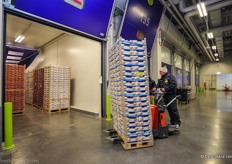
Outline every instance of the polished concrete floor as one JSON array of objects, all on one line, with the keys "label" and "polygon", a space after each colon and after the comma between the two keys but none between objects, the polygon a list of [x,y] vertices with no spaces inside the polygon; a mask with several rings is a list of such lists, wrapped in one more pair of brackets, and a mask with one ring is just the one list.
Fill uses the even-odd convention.
[{"label": "polished concrete floor", "polygon": [[166,139],[156,139],[154,147],[125,151],[120,144],[113,145],[106,140],[102,130],[112,127],[112,123],[101,119],[92,117],[73,111],[60,113],[56,113],[51,115],[42,112],[36,109],[29,107],[24,115],[13,117],[14,125],[14,142],[16,147],[13,150],[0,153],[1,158],[0,163],[29,163],[52,164],[156,164],[220,164],[232,163],[232,92],[222,92],[208,91],[198,95],[196,99],[192,101],[187,105],[180,105],[179,110],[182,121],[181,129],[179,133],[172,134]]}]

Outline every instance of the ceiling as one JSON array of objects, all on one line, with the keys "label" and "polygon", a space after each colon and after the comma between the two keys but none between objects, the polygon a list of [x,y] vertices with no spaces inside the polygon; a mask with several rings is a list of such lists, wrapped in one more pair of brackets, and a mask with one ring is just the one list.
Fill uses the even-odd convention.
[{"label": "ceiling", "polygon": [[[216,59],[222,59],[227,56],[232,56],[232,0],[160,0],[162,4],[166,7],[166,14],[171,20],[173,24],[177,26],[179,31],[184,34],[189,41],[191,45],[196,49],[199,56],[205,61],[216,61]],[[197,7],[197,3],[204,2],[205,6],[206,6],[207,16],[203,17],[200,17]],[[208,38],[207,33],[212,32],[214,37],[211,39]],[[216,45],[216,50],[211,47]]]},{"label": "ceiling", "polygon": [[[8,14],[7,13],[6,40],[6,46],[7,44],[5,59],[7,64],[8,63],[21,64],[25,64],[28,66],[34,59],[42,47],[49,43],[50,42],[63,35],[66,33],[62,31],[54,28],[36,23],[25,19],[21,18]],[[25,37],[25,39],[20,43],[15,42],[16,38],[20,35],[26,36]],[[23,53],[23,54],[20,59],[19,57],[16,53],[12,55],[13,54],[9,54],[8,55],[9,51],[11,51]],[[11,59],[6,59],[9,58]]]},{"label": "ceiling", "polygon": [[[160,0],[163,5],[167,8],[165,14],[170,18],[172,17],[171,21],[177,28],[189,41],[191,46],[195,48],[200,58],[204,60],[201,61],[214,61],[218,58],[221,59],[228,55],[232,56],[232,0],[206,0],[208,1],[201,0],[205,4],[208,15],[205,17],[200,17],[196,6],[200,0]],[[39,52],[42,47],[48,43],[65,34],[63,31],[47,26],[43,25],[27,20],[8,14],[7,17],[7,25],[6,38],[8,50],[7,51],[17,48],[18,52],[21,48],[21,53],[25,50],[31,50],[31,53],[24,54],[18,62],[19,64],[23,61],[29,58],[34,57],[37,55],[35,52]],[[20,43],[16,43],[15,40],[18,35],[24,35],[25,39]],[[208,39],[207,32],[213,32],[214,38],[212,39]],[[212,46],[216,46],[216,50],[212,49]],[[215,57],[215,54],[218,54],[218,57]],[[5,57],[8,55],[7,53]]]}]

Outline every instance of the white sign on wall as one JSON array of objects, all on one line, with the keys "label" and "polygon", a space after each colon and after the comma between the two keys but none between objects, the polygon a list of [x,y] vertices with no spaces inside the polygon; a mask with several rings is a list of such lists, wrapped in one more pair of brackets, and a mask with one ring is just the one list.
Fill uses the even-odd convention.
[{"label": "white sign on wall", "polygon": [[220,74],[218,75],[217,76],[217,90],[224,90],[225,87],[229,87],[231,90],[232,86],[232,74]]}]

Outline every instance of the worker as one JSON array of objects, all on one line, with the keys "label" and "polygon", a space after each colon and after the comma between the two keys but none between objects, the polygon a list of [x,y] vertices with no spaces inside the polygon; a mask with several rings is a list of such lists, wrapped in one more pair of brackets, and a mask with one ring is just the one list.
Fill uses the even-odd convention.
[{"label": "worker", "polygon": [[[154,90],[152,91],[156,91],[157,87],[158,89],[159,87],[162,92],[167,92],[164,94],[164,98],[165,104],[167,104],[176,97],[176,90],[177,84],[176,80],[174,76],[168,73],[168,71],[166,67],[162,67],[160,70],[160,73],[161,77],[158,81],[158,83],[156,87],[152,89]],[[167,108],[170,118],[170,123],[169,128],[174,128],[177,130],[179,130],[181,124],[180,117],[178,112],[176,100],[172,102]]]}]

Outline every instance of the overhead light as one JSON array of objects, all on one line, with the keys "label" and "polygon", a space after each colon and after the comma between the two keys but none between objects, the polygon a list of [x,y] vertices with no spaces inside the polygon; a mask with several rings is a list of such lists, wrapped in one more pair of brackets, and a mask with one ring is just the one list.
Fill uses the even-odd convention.
[{"label": "overhead light", "polygon": [[206,5],[202,2],[203,3],[198,3],[197,6],[200,16],[200,17],[207,16],[207,12],[205,6]]},{"label": "overhead light", "polygon": [[216,58],[218,55],[218,53],[213,54],[215,55]]},{"label": "overhead light", "polygon": [[26,37],[24,36],[22,36],[18,42],[19,43]]},{"label": "overhead light", "polygon": [[20,60],[22,59],[22,57],[12,56],[7,56],[7,59]]},{"label": "overhead light", "polygon": [[212,39],[214,37],[212,32],[211,32],[207,34],[209,39]]},{"label": "overhead light", "polygon": [[19,61],[11,60],[6,60],[6,63],[16,63],[14,64],[19,63]]},{"label": "overhead light", "polygon": [[21,38],[23,36],[19,35],[15,40],[15,42],[18,42]]},{"label": "overhead light", "polygon": [[216,46],[212,46],[212,49],[216,50]]},{"label": "overhead light", "polygon": [[20,35],[15,39],[15,43],[16,42],[20,43],[25,37],[26,36]]},{"label": "overhead light", "polygon": [[217,72],[217,74],[221,74],[221,72]]},{"label": "overhead light", "polygon": [[22,52],[12,51],[8,51],[8,54],[11,55],[19,56],[23,56],[24,53]]},{"label": "overhead light", "polygon": [[217,61],[219,61],[218,57],[216,60]]}]

